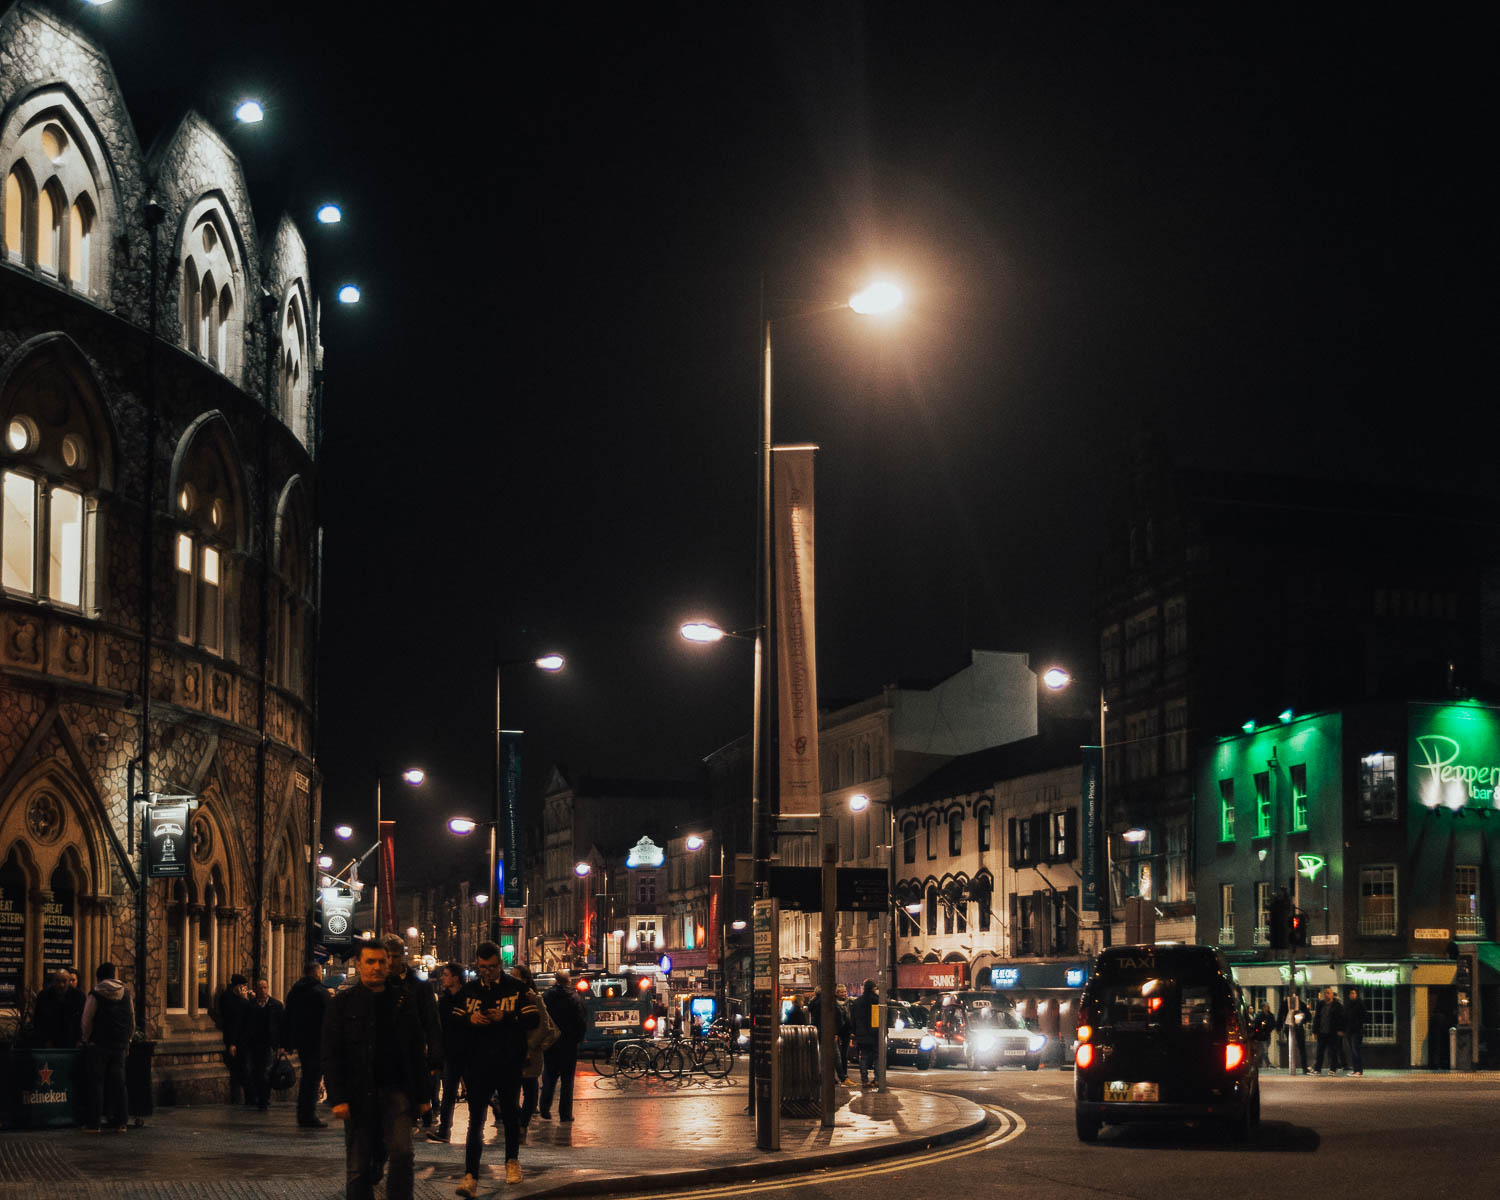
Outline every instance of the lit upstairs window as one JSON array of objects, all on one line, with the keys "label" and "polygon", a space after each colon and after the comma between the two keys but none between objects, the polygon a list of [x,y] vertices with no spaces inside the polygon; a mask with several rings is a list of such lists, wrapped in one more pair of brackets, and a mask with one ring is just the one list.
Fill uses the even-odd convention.
[{"label": "lit upstairs window", "polygon": [[1235,841],[1235,813],[1233,780],[1221,780],[1219,784],[1220,796],[1220,842],[1231,842]]},{"label": "lit upstairs window", "polygon": [[1305,764],[1297,764],[1290,767],[1291,803],[1291,828],[1294,833],[1308,830],[1308,800],[1307,773]]}]

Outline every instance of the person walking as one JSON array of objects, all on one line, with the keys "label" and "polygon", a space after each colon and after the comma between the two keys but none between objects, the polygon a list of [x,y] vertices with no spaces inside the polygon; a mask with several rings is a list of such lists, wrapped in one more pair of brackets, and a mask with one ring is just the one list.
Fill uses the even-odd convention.
[{"label": "person walking", "polygon": [[1347,1002],[1344,1006],[1344,1035],[1348,1049],[1350,1074],[1354,1076],[1363,1076],[1363,1066],[1362,1047],[1367,1016],[1366,1006],[1360,996],[1357,988],[1350,987],[1347,992]]},{"label": "person walking", "polygon": [[303,976],[289,989],[285,1005],[284,1043],[287,1049],[296,1051],[300,1066],[297,1101],[297,1125],[302,1128],[324,1128],[327,1123],[317,1117],[316,1108],[318,1085],[322,1075],[321,1058],[321,1036],[329,994],[322,981],[322,967],[317,961],[305,963]]},{"label": "person walking", "polygon": [[245,1010],[243,1044],[245,1055],[245,1084],[248,1097],[253,1097],[256,1108],[263,1112],[268,1110],[270,1098],[270,1070],[276,1051],[281,1045],[284,1020],[284,1008],[279,1000],[270,995],[268,980],[257,978],[254,994]]},{"label": "person walking", "polygon": [[460,997],[465,983],[463,966],[455,961],[446,964],[440,973],[441,992],[436,1001],[443,1047],[443,1062],[440,1074],[441,1088],[440,1110],[435,1129],[427,1135],[430,1141],[446,1143],[451,1139],[452,1117],[466,1057],[468,1014]]},{"label": "person walking", "polygon": [[879,1031],[875,1022],[879,1009],[879,998],[875,979],[866,979],[860,996],[851,1003],[850,1011],[855,1049],[858,1055],[862,1086],[868,1086],[870,1081],[870,1071],[875,1068],[878,1049]]},{"label": "person walking", "polygon": [[232,975],[219,1000],[218,1017],[224,1048],[225,1060],[229,1076],[229,1101],[231,1105],[239,1103],[241,1098],[249,1105],[256,1103],[245,1085],[246,1071],[246,1055],[243,1048],[243,1043],[249,998],[248,980],[242,975],[237,973]]},{"label": "person walking", "polygon": [[332,1113],[345,1127],[347,1200],[372,1200],[374,1186],[381,1174],[379,1163],[389,1158],[388,1200],[413,1200],[412,1122],[429,1106],[422,1026],[406,990],[388,987],[389,958],[382,944],[372,941],[359,944],[356,982],[333,995],[326,1008],[321,1042],[322,1068]]},{"label": "person walking", "polygon": [[85,1047],[89,1090],[84,1132],[99,1133],[102,1118],[119,1133],[126,1132],[129,1113],[125,1071],[125,1060],[134,1025],[131,991],[115,979],[116,971],[113,963],[105,961],[96,968],[96,982],[86,999],[81,1018],[81,1035]]},{"label": "person walking", "polygon": [[838,1083],[849,1085],[848,1066],[851,1055],[851,1044],[853,1031],[847,985],[838,984],[835,993],[836,1002]]},{"label": "person walking", "polygon": [[788,1013],[782,1022],[783,1025],[806,1025],[810,1023],[809,1013],[800,994],[794,994]]},{"label": "person walking", "polygon": [[[1270,1043],[1268,1039],[1258,1041],[1258,1065],[1262,1067],[1270,1067],[1269,1047]],[[1257,1021],[1263,1018],[1270,1022],[1273,1027],[1276,1019],[1270,1010],[1268,1001],[1261,999],[1259,1010],[1254,1015]]]},{"label": "person walking", "polygon": [[538,1000],[519,980],[502,972],[499,946],[487,940],[476,949],[478,977],[464,986],[461,999],[469,1018],[464,1077],[469,1109],[469,1124],[465,1144],[465,1173],[455,1193],[469,1199],[476,1195],[486,1119],[492,1097],[498,1092],[504,1136],[507,1183],[521,1183],[522,1175],[519,1160],[518,1096],[527,1035],[540,1021]]},{"label": "person walking", "polygon": [[[560,1032],[545,1005],[538,1000],[539,1021],[537,1027],[528,1033],[526,1055],[521,1074],[521,1103],[518,1115],[520,1145],[527,1143],[529,1122],[537,1110],[539,1078],[544,1068],[546,1050],[557,1041]],[[535,996],[534,981],[532,971],[523,964],[516,964],[512,973]]]},{"label": "person walking", "polygon": [[550,1119],[553,1099],[557,1093],[559,1121],[572,1122],[574,1084],[579,1044],[586,1033],[586,1017],[582,1002],[573,987],[570,974],[566,971],[558,971],[553,985],[544,993],[542,1000],[559,1032],[557,1039],[545,1052],[538,1115],[543,1119]]},{"label": "person walking", "polygon": [[[397,935],[389,934],[380,939],[387,952],[390,965],[388,980],[389,985],[403,988],[413,1000],[424,1034],[424,1052],[429,1074],[429,1098],[443,1060],[441,1030],[434,993],[428,983],[419,979],[410,969],[404,941]],[[430,1107],[423,1119],[423,1125],[430,1128],[433,1118]]]},{"label": "person walking", "polygon": [[1308,1074],[1308,1063],[1305,1040],[1309,1014],[1299,994],[1293,989],[1282,1001],[1277,1026],[1284,1031],[1287,1038],[1288,1064],[1293,1072],[1300,1070],[1302,1074]]},{"label": "person walking", "polygon": [[1344,1029],[1343,1007],[1334,988],[1325,988],[1315,1015],[1315,1032],[1317,1039],[1317,1055],[1313,1073],[1320,1075],[1326,1058],[1332,1075],[1337,1075],[1342,1063],[1341,1045]]}]

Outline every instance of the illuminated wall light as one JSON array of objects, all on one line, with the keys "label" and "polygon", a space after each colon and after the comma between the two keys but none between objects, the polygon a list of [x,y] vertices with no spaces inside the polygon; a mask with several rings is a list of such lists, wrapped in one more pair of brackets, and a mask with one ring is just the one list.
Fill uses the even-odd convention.
[{"label": "illuminated wall light", "polygon": [[241,102],[234,111],[235,118],[242,123],[248,124],[261,122],[264,118],[264,110],[260,103],[252,99],[248,99]]},{"label": "illuminated wall light", "polygon": [[1278,720],[1283,724],[1288,724],[1294,719],[1295,715],[1294,709],[1290,706],[1283,709],[1278,715]]},{"label": "illuminated wall light", "polygon": [[340,207],[335,204],[327,203],[318,208],[315,215],[318,222],[324,224],[335,224],[341,222],[342,214]]},{"label": "illuminated wall light", "polygon": [[1249,719],[1242,724],[1241,728],[1244,733],[1250,734],[1255,732],[1257,728],[1257,722],[1253,719]]}]

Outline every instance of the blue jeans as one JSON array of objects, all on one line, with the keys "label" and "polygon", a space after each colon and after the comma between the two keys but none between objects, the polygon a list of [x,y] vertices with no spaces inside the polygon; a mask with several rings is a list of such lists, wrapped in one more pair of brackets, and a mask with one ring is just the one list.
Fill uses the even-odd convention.
[{"label": "blue jeans", "polygon": [[350,1117],[345,1126],[346,1152],[346,1200],[372,1200],[379,1162],[388,1158],[387,1200],[411,1200],[413,1193],[413,1157],[412,1134],[413,1115],[409,1098],[401,1088],[383,1086],[378,1089],[375,1110]]},{"label": "blue jeans", "polygon": [[876,1070],[876,1060],[878,1052],[878,1043],[856,1041],[861,1079],[861,1084],[868,1084],[870,1072]]},{"label": "blue jeans", "polygon": [[1363,1070],[1362,1049],[1363,1036],[1345,1034],[1345,1038],[1348,1051],[1350,1070],[1361,1074]]}]

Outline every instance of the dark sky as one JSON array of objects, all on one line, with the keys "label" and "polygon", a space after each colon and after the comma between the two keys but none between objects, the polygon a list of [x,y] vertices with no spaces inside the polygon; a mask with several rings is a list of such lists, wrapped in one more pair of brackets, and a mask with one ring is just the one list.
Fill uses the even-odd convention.
[{"label": "dark sky", "polygon": [[[1090,607],[1112,472],[1131,433],[1154,427],[1189,461],[1465,488],[1494,475],[1460,418],[1493,405],[1493,372],[1479,360],[1495,314],[1479,276],[1494,259],[1484,167],[1491,144],[1478,31],[1412,7],[1139,4],[499,5],[213,4],[121,0],[78,17],[107,45],[145,141],[188,104],[215,120],[243,158],[262,228],[287,207],[310,240],[327,357],[321,520],[326,537],[320,757],[328,812],[370,826],[374,768],[421,762],[432,781],[394,811],[424,855],[447,814],[486,810],[492,735],[490,657],[561,649],[571,662],[563,676],[506,675],[504,723],[528,730],[526,780],[534,791],[552,760],[598,775],[677,775],[749,727],[751,673],[746,647],[685,648],[673,631],[688,614],[752,623],[760,287],[773,299],[843,299],[874,270],[900,278],[911,299],[902,321],[878,328],[842,311],[776,328],[775,440],[818,442],[819,679],[824,697],[857,698],[899,678],[936,678],[963,665],[970,645],[1092,665]],[[266,122],[238,128],[227,118],[242,94],[264,99]],[[345,223],[323,230],[309,216],[325,197],[346,205]],[[357,310],[330,302],[345,278],[365,289]]]}]

